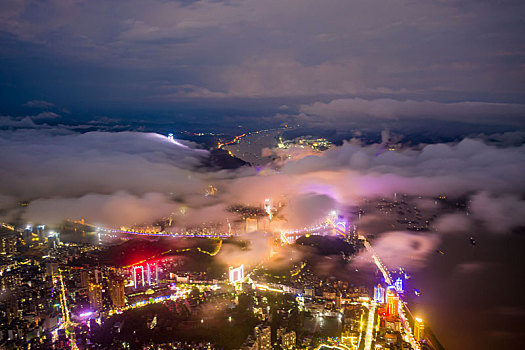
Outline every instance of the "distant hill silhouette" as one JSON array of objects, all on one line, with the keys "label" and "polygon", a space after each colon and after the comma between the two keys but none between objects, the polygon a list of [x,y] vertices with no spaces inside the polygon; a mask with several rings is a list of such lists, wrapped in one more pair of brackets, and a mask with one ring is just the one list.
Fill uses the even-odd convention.
[{"label": "distant hill silhouette", "polygon": [[236,157],[231,156],[227,151],[220,149],[212,149],[208,158],[203,161],[203,166],[211,168],[226,169],[235,169],[239,168],[243,166],[250,165],[250,163],[244,161]]}]

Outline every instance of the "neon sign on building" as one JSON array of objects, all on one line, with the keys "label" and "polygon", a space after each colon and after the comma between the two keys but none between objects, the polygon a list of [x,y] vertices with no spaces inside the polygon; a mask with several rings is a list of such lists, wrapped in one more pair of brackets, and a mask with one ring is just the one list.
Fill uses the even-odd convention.
[{"label": "neon sign on building", "polygon": [[404,292],[403,287],[403,282],[401,278],[397,278],[395,282],[394,281],[394,286],[395,290],[399,293],[403,293]]}]

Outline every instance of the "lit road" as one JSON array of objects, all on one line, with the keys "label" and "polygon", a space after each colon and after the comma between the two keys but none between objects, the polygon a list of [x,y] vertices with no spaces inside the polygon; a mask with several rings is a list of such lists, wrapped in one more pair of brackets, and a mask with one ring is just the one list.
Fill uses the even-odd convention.
[{"label": "lit road", "polygon": [[[66,329],[70,328],[75,325],[70,321],[70,311],[67,304],[66,290],[64,285],[63,278],[61,271],[59,271],[58,277],[56,283],[60,282],[60,300],[61,308],[64,320],[60,325],[58,329]],[[78,350],[78,346],[76,344],[75,339],[74,332],[70,332],[68,337],[70,341],[70,345],[73,350]],[[55,335],[56,337],[56,332]]]},{"label": "lit road", "polygon": [[242,138],[246,136],[246,133],[244,133],[241,135],[236,136],[233,140],[223,143],[219,142],[217,148],[220,149],[224,146],[236,143]]},{"label": "lit road", "polygon": [[377,256],[369,242],[362,236],[358,237],[364,241],[364,243],[365,247],[370,254],[371,254],[374,261],[376,265],[383,275],[386,283],[389,285],[392,285],[392,279],[390,273]]},{"label": "lit road", "polygon": [[365,339],[364,346],[364,350],[371,350],[371,349],[373,338],[374,323],[375,317],[376,305],[375,301],[371,301],[371,304],[369,309]]}]

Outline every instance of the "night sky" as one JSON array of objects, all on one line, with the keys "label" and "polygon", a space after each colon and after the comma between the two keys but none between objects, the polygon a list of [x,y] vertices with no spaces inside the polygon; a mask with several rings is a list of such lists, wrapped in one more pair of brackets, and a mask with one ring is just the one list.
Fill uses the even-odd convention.
[{"label": "night sky", "polygon": [[[470,213],[437,212],[436,224],[426,236],[384,230],[376,232],[378,252],[396,258],[386,263],[405,266],[426,292],[414,307],[425,316],[447,349],[520,349],[525,306],[520,295],[525,285],[520,279],[525,232],[525,3],[521,1],[439,0],[323,0],[170,1],[6,0],[0,1],[0,220],[55,224],[68,217],[112,227],[148,222],[185,210],[177,219],[187,226],[226,218],[231,204],[261,205],[265,198],[285,198],[293,204],[286,211],[290,223],[306,226],[332,209],[358,205],[363,198],[392,198],[394,191],[424,201],[446,194],[450,200],[467,201]],[[337,146],[321,154],[307,154],[260,169],[251,167],[228,170],[209,168],[210,150],[196,139],[184,139],[185,132],[223,132],[229,135],[288,124],[298,135],[316,134],[333,136]],[[384,133],[392,143],[402,142],[395,152],[385,151]],[[210,183],[218,188],[213,199],[203,195]],[[163,136],[172,131],[181,142],[174,144]],[[475,234],[479,248],[472,249],[467,238]],[[28,207],[20,210],[19,201],[31,201]],[[446,251],[446,258],[435,254],[438,249]]]},{"label": "night sky", "polygon": [[430,119],[489,125],[504,125],[508,129],[523,127],[525,84],[524,52],[525,6],[521,1],[374,1],[147,1],[6,1],[0,3],[0,94],[2,115],[14,117],[37,115],[43,111],[51,111],[64,120],[87,121],[103,118],[174,123],[185,121],[204,127],[247,125],[255,121],[271,125],[293,120],[305,125],[350,126],[360,122],[379,121],[387,125],[393,120],[407,119],[415,123]]}]

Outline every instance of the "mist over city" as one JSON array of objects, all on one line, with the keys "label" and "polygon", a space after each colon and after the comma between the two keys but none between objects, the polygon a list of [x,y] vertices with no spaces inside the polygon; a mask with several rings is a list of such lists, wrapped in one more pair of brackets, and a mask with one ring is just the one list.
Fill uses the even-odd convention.
[{"label": "mist over city", "polygon": [[525,238],[525,32],[525,6],[517,1],[253,1],[160,0],[156,1],[3,1],[0,6],[0,349],[331,349],[358,350],[523,349],[525,304],[522,299]]}]

